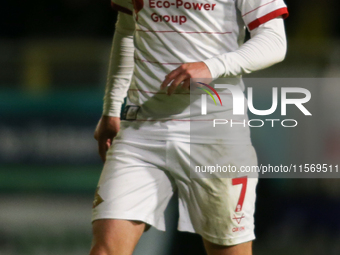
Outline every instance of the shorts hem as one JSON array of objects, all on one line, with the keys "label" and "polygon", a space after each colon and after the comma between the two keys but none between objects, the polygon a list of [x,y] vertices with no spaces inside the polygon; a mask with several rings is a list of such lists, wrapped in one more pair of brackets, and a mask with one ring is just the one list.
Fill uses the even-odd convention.
[{"label": "shorts hem", "polygon": [[250,241],[255,240],[255,235],[253,234],[254,233],[243,236],[232,238],[221,238],[213,237],[209,235],[197,232],[198,234],[202,236],[202,238],[210,242],[215,244],[229,246],[236,245]]},{"label": "shorts hem", "polygon": [[144,215],[129,213],[117,213],[111,212],[107,213],[103,212],[105,213],[98,213],[93,215],[91,221],[92,223],[97,220],[106,219],[119,219],[123,220],[140,221],[152,226],[161,231],[165,231],[165,226],[164,222],[163,224],[161,223],[165,221],[163,217],[158,218],[158,220],[151,219],[154,218],[149,216]]},{"label": "shorts hem", "polygon": [[183,232],[185,232],[196,233],[196,232],[193,227],[191,223],[184,221],[179,221],[178,224],[177,230]]}]

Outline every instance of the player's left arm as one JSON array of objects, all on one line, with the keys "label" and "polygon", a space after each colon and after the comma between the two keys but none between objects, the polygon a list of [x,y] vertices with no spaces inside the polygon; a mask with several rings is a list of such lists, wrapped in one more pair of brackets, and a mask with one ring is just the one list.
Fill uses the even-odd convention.
[{"label": "player's left arm", "polygon": [[168,74],[162,84],[160,89],[165,89],[170,82],[172,82],[168,89],[168,94],[171,95],[179,84],[183,82],[182,87],[185,88],[189,88],[191,78],[206,78],[215,79],[221,77],[230,77],[244,74],[263,69],[282,61],[285,57],[287,48],[286,37],[283,18],[281,16],[266,22],[250,31],[251,37],[248,41],[235,51],[220,55],[201,62],[187,63],[182,65]]},{"label": "player's left arm", "polygon": [[251,38],[236,51],[224,54],[204,61],[204,62],[208,67],[213,78],[236,76],[260,70],[271,66],[284,60],[287,49],[287,43],[283,18],[279,17],[269,21],[250,31]]}]

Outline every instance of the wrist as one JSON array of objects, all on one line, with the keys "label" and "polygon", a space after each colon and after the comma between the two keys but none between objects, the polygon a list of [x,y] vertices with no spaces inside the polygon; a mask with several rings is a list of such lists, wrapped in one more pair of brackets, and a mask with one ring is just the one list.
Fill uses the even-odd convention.
[{"label": "wrist", "polygon": [[225,71],[225,69],[223,61],[216,57],[215,57],[203,61],[203,62],[208,68],[210,72],[213,79],[216,79],[224,75]]},{"label": "wrist", "polygon": [[102,115],[102,117],[101,117],[103,122],[109,122],[113,121],[120,120],[120,117],[112,116]]},{"label": "wrist", "polygon": [[104,103],[103,111],[102,115],[105,116],[114,117],[118,117],[119,119],[121,111],[122,103],[118,102],[113,102],[111,103]]}]

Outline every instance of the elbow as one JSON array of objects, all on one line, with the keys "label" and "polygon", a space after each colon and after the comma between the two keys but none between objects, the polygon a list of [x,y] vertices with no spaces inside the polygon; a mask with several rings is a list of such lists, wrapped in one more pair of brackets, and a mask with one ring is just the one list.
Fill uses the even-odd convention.
[{"label": "elbow", "polygon": [[286,58],[287,50],[287,45],[286,41],[284,41],[280,44],[282,45],[276,50],[276,54],[274,54],[275,57],[273,59],[273,64],[276,64],[282,62]]},{"label": "elbow", "polygon": [[281,33],[281,37],[279,34],[279,42],[277,43],[279,46],[279,48],[277,50],[277,63],[279,63],[283,61],[286,57],[287,51],[287,40],[285,34],[283,36]]},{"label": "elbow", "polygon": [[277,64],[284,61],[286,56],[286,50],[278,53],[276,58],[273,64]]},{"label": "elbow", "polygon": [[278,59],[278,63],[283,61],[286,57],[287,51],[287,44],[285,43],[279,53]]}]

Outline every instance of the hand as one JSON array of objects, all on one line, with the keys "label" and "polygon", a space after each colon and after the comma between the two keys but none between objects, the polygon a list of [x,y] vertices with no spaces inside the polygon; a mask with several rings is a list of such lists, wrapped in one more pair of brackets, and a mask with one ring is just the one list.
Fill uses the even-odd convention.
[{"label": "hand", "polygon": [[118,117],[102,116],[98,123],[96,128],[95,130],[94,137],[98,142],[98,148],[99,154],[103,162],[107,161],[106,160],[106,153],[109,148],[111,145],[114,138],[117,134],[120,128],[120,118]]},{"label": "hand", "polygon": [[192,63],[189,63],[183,64],[179,67],[171,72],[167,75],[166,75],[165,79],[161,85],[161,89],[165,89],[172,80],[172,84],[168,87],[167,94],[169,95],[173,94],[173,93],[177,87],[177,86],[183,82],[182,87],[182,88],[187,89],[189,90],[190,84],[190,79],[193,78],[205,78],[212,79],[212,77],[209,69],[204,62],[196,62]]}]

